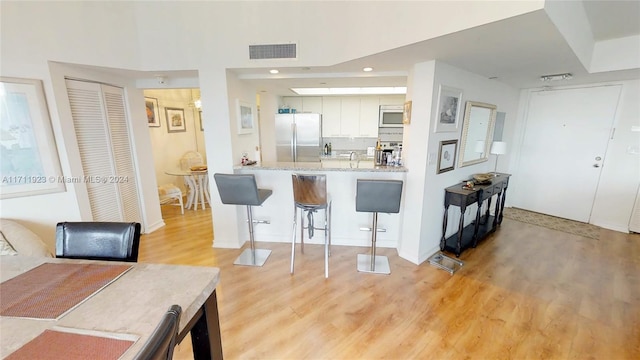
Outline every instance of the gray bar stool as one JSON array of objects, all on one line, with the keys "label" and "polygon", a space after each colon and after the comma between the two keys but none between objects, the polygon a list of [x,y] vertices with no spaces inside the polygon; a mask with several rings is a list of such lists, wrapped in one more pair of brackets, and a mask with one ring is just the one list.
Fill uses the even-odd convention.
[{"label": "gray bar stool", "polygon": [[390,268],[387,256],[376,256],[376,246],[377,232],[386,230],[377,228],[378,213],[399,213],[403,182],[399,180],[371,180],[357,179],[356,208],[356,212],[372,212],[373,214],[372,238],[371,255],[361,254],[357,254],[357,267],[359,272],[365,272],[383,274],[390,274]]},{"label": "gray bar stool", "polygon": [[245,249],[235,261],[234,265],[263,266],[270,254],[272,250],[260,249],[255,249],[253,224],[269,224],[269,222],[264,220],[253,220],[252,210],[252,206],[261,206],[264,201],[272,194],[272,190],[262,189],[258,189],[254,174],[225,174],[215,173],[214,178],[223,204],[242,205],[246,205],[247,211],[250,240],[250,249]]},{"label": "gray bar stool", "polygon": [[[292,174],[292,178],[294,198],[294,206],[293,229],[291,259],[291,264],[290,273],[294,274],[295,249],[297,224],[296,220],[297,216],[297,210],[300,209],[300,213],[301,253],[304,253],[304,229],[308,230],[309,239],[313,238],[314,230],[320,230],[324,231],[325,248],[325,278],[328,278],[329,272],[329,267],[328,258],[330,254],[331,235],[330,234],[331,202],[328,198],[326,188],[326,175],[312,175]],[[313,215],[315,212],[324,209],[324,227],[315,227]],[[305,211],[307,214],[308,224],[305,228],[304,221]]]}]

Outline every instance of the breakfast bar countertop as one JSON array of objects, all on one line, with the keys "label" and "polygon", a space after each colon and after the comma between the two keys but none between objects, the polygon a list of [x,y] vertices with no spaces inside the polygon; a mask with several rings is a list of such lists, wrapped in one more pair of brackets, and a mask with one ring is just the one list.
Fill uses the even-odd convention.
[{"label": "breakfast bar countertop", "polygon": [[317,170],[321,171],[356,172],[407,172],[408,170],[403,166],[376,166],[373,161],[351,161],[338,160],[331,162],[265,162],[258,164],[248,166],[236,165],[233,170],[282,170],[305,171],[312,171]]}]

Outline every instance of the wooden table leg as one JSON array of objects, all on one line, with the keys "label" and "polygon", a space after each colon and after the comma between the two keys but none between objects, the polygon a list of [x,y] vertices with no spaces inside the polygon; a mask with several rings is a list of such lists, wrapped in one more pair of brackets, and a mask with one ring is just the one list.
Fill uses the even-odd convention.
[{"label": "wooden table leg", "polygon": [[206,300],[201,309],[202,314],[193,325],[190,331],[194,357],[195,360],[206,359],[223,359],[221,339],[216,291],[214,290],[210,297]]},{"label": "wooden table leg", "polygon": [[506,186],[503,190],[501,202],[499,215],[498,220],[498,225],[500,225],[503,219],[503,213],[506,195],[507,189],[507,187]]},{"label": "wooden table leg", "polygon": [[461,209],[461,215],[459,224],[458,235],[457,243],[456,248],[456,257],[459,257],[461,253],[461,246],[463,234],[464,226],[464,219],[465,215],[466,207],[462,206]]},{"label": "wooden table leg", "polygon": [[500,206],[501,202],[501,198],[503,195],[503,191],[500,191],[497,195],[496,203],[494,211],[494,220],[492,226],[492,230],[495,231],[497,227],[499,221],[499,217],[501,213]]},{"label": "wooden table leg", "polygon": [[449,204],[445,204],[445,209],[443,217],[442,234],[441,240],[440,243],[440,250],[444,252],[445,244],[445,237],[447,228],[448,220],[448,212]]},{"label": "wooden table leg", "polygon": [[479,196],[477,205],[476,218],[474,226],[474,231],[472,239],[472,246],[474,249],[477,245],[478,237],[479,225],[480,227],[481,211],[482,203],[481,196]]}]

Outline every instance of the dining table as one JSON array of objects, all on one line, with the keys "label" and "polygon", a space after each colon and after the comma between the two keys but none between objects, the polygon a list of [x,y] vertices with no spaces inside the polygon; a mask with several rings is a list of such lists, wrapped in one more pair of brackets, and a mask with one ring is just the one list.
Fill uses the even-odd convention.
[{"label": "dining table", "polygon": [[207,170],[198,171],[186,170],[178,168],[165,170],[165,174],[182,177],[189,188],[189,193],[187,200],[186,208],[192,208],[196,211],[198,207],[198,203],[200,203],[203,210],[205,209],[205,198],[210,207],[211,205],[208,183],[208,174]]},{"label": "dining table", "polygon": [[[96,340],[111,341],[116,345],[105,345],[104,349],[114,350],[118,342],[124,343],[123,353],[114,358],[132,359],[141,349],[171,305],[177,304],[182,308],[177,339],[179,344],[190,332],[194,359],[222,359],[223,355],[218,312],[216,289],[220,276],[220,269],[212,267],[137,263],[21,256],[3,256],[0,260],[0,358],[16,359],[33,357],[60,347],[66,357],[66,351],[78,346],[88,349],[92,347],[83,342],[86,336]],[[108,272],[105,284],[94,284],[96,289],[89,289],[89,296],[81,295],[77,304],[73,302],[65,304],[75,294],[92,286],[81,283],[74,276],[90,280],[103,271]],[[48,312],[59,304],[63,305],[61,314]],[[72,275],[54,275],[67,271]],[[26,290],[36,295],[24,296]],[[104,356],[105,350],[96,353]],[[99,344],[95,341],[88,344]]]}]

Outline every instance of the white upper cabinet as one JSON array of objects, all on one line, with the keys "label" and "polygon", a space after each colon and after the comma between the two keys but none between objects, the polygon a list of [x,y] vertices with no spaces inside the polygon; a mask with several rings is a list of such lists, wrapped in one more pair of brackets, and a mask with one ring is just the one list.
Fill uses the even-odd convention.
[{"label": "white upper cabinet", "polygon": [[297,112],[314,113],[322,113],[322,97],[311,97],[293,96],[291,97],[283,97],[282,100],[283,105],[292,109],[296,109]]},{"label": "white upper cabinet", "polygon": [[302,110],[303,112],[314,113],[319,113],[321,114],[323,110],[323,106],[322,97],[302,97],[302,103],[303,101]]},{"label": "white upper cabinet", "polygon": [[379,112],[379,97],[361,97],[360,100],[359,123],[359,137],[378,137]]},{"label": "white upper cabinet", "polygon": [[301,112],[303,107],[303,97],[283,97],[282,100],[282,105],[284,108],[295,109]]},{"label": "white upper cabinet", "polygon": [[360,98],[356,97],[343,97],[341,100],[341,130],[340,135],[344,137],[359,136],[360,103]]},{"label": "white upper cabinet", "polygon": [[377,137],[379,124],[379,105],[404,105],[405,95],[386,95],[384,96],[336,96],[318,97],[296,96],[282,98],[283,105],[293,108],[298,112],[322,113],[322,137]]},{"label": "white upper cabinet", "polygon": [[406,97],[405,95],[383,95],[385,96],[380,96],[379,101],[379,105],[404,105],[404,104]]},{"label": "white upper cabinet", "polygon": [[337,137],[341,136],[341,102],[340,98],[336,97],[322,97],[322,104],[323,105],[322,112],[322,137]]}]

